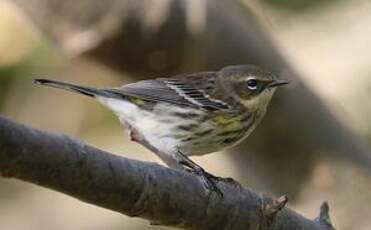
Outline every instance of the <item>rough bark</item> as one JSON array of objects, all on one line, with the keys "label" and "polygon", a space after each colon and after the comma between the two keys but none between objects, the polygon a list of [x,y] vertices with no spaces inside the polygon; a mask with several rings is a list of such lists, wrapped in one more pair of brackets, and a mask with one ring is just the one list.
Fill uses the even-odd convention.
[{"label": "rough bark", "polygon": [[224,194],[223,199],[215,194],[206,192],[200,180],[192,174],[173,170],[154,163],[133,160],[111,154],[87,145],[64,135],[48,133],[27,127],[0,116],[0,174],[5,177],[23,180],[67,194],[86,202],[119,212],[129,216],[147,219],[152,223],[188,229],[271,229],[324,230],[333,229],[328,216],[328,206],[325,202],[321,209],[320,216],[314,220],[309,220],[289,209],[284,207],[287,201],[286,197],[273,200],[263,195],[258,194],[247,188],[242,188],[223,182],[217,183]]}]

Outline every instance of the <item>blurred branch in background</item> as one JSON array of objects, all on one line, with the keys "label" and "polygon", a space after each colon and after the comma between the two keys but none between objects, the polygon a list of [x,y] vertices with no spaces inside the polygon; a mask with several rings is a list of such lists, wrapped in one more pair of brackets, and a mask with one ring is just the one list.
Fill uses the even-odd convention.
[{"label": "blurred branch in background", "polygon": [[[362,140],[343,125],[314,92],[310,90],[301,76],[294,71],[281,55],[252,14],[242,3],[236,1],[178,0],[144,1],[125,0],[95,1],[82,0],[77,2],[72,0],[12,0],[30,19],[66,53],[74,55],[83,54],[118,71],[135,73],[138,77],[211,69],[217,69],[228,64],[254,63],[262,66],[292,80],[294,87],[280,94],[262,125],[250,139],[248,146],[244,145],[232,150],[239,153],[231,155],[244,181],[253,181],[263,188],[267,188],[279,194],[288,192],[291,196],[295,196],[308,176],[314,161],[326,154],[333,153],[332,157],[343,157],[371,170],[371,157],[366,145]],[[259,175],[258,178],[251,178],[249,171]],[[301,129],[301,135],[295,134]],[[271,178],[272,172],[277,176]]]},{"label": "blurred branch in background", "polygon": [[154,224],[172,226],[187,229],[214,229],[247,230],[252,229],[269,230],[290,230],[294,229],[309,230],[334,230],[329,218],[328,207],[326,203],[322,205],[320,215],[316,220],[312,221],[284,207],[287,201],[286,197],[275,200],[257,194],[251,191],[230,183],[220,182],[218,186],[225,196],[221,197],[213,193],[209,194],[205,189],[202,182],[195,175],[170,169],[151,163],[131,160],[104,152],[62,135],[50,134],[33,129],[0,117],[0,174],[5,177],[16,178],[50,188],[70,195],[84,201],[134,217],[141,217],[149,220]]}]

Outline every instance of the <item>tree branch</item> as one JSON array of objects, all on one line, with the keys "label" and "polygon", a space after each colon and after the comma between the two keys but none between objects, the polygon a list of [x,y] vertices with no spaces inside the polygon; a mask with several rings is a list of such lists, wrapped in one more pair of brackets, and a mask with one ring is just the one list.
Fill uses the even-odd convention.
[{"label": "tree branch", "polygon": [[170,169],[157,164],[129,159],[108,153],[82,143],[64,135],[54,134],[36,130],[14,122],[0,116],[0,174],[5,177],[16,178],[46,187],[72,196],[86,202],[119,212],[129,216],[135,216],[150,220],[152,223],[188,229],[279,229],[324,230],[333,229],[329,217],[327,204],[322,205],[321,214],[316,220],[309,220],[289,209],[284,207],[287,200],[284,196],[274,201],[267,197],[258,194],[248,189],[241,188],[222,182],[218,185],[224,194],[223,198],[206,192],[200,180],[191,174]]}]

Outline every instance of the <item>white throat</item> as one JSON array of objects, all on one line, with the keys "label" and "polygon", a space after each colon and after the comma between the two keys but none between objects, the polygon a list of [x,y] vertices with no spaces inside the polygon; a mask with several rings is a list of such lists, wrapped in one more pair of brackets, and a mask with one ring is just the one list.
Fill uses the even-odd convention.
[{"label": "white throat", "polygon": [[275,91],[275,88],[270,88],[272,89],[267,89],[265,90],[260,94],[252,99],[243,101],[243,103],[245,106],[253,111],[259,110],[263,111],[264,114],[265,112],[265,111]]}]

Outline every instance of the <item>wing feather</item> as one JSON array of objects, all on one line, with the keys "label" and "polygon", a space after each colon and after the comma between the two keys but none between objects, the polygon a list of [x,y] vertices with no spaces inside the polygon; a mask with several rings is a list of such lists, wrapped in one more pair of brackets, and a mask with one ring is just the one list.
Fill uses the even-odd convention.
[{"label": "wing feather", "polygon": [[199,106],[200,107],[210,110],[215,110],[228,109],[228,107],[226,103],[220,100],[215,99],[211,98],[209,94],[205,91],[205,89],[193,87],[186,83],[179,80],[167,80],[169,81],[165,81],[165,83],[168,87],[172,89],[179,95],[190,102]]},{"label": "wing feather", "polygon": [[135,97],[147,100],[153,102],[165,102],[181,106],[196,107],[214,111],[217,110],[222,110],[229,109],[228,105],[221,100],[212,98],[208,91],[213,88],[209,86],[216,83],[212,81],[208,81],[208,84],[200,84],[206,79],[199,79],[197,84],[197,77],[195,81],[187,81],[184,77],[179,79],[173,78],[162,78],[150,80],[145,80],[130,84],[125,85],[119,88],[107,89],[107,91],[127,96]]}]

